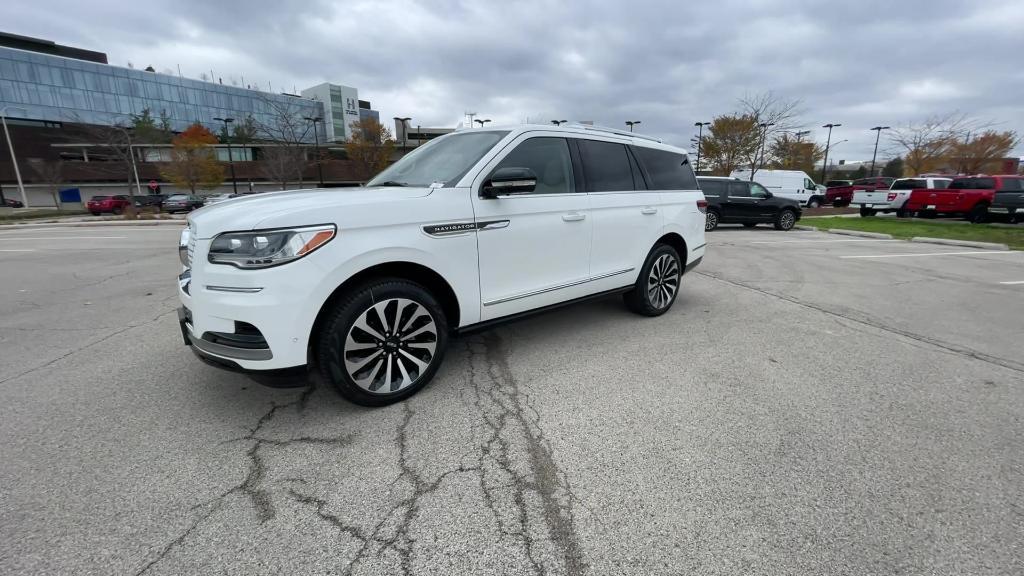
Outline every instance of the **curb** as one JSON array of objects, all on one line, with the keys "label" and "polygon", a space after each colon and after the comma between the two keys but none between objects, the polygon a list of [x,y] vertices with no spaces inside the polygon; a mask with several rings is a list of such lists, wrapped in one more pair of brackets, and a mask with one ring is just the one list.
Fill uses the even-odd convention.
[{"label": "curb", "polygon": [[894,238],[889,234],[849,230],[839,229],[830,229],[827,233],[836,234],[869,238],[880,239],[885,239],[890,240]]},{"label": "curb", "polygon": [[968,247],[1001,251],[1009,251],[1008,245],[1004,244],[973,241],[945,239],[940,238],[918,237],[914,237],[909,241],[914,242],[927,243],[956,246]]},{"label": "curb", "polygon": [[793,228],[797,230],[808,231],[818,231],[818,228],[814,226],[800,225],[795,225]]},{"label": "curb", "polygon": [[162,226],[171,225],[184,226],[188,223],[184,220],[139,220],[135,221],[105,221],[83,222],[58,222],[38,223],[38,222],[19,224],[0,224],[0,230],[26,229],[44,227],[48,228],[53,227],[86,227],[109,226]]}]

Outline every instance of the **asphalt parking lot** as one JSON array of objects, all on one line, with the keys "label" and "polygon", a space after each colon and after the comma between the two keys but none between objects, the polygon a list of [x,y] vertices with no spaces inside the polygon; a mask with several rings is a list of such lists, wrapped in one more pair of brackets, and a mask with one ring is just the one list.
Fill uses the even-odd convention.
[{"label": "asphalt parking lot", "polygon": [[651,320],[628,314],[616,298],[564,309],[455,341],[436,381],[408,402],[382,409],[353,407],[322,387],[268,388],[200,364],[181,343],[176,323],[177,226],[0,230],[0,573],[27,574],[1019,574],[1024,570],[1024,355],[1021,350],[1024,285],[1024,252],[1000,253],[806,232],[724,227],[710,234],[706,261],[686,278],[672,312]]}]

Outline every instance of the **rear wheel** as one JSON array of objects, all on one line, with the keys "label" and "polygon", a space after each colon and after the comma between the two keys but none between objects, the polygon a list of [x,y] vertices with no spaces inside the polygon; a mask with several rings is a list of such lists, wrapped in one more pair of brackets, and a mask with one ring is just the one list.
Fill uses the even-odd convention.
[{"label": "rear wheel", "polygon": [[321,328],[317,353],[319,369],[324,379],[333,384],[342,396],[354,403],[366,406],[382,406],[405,399],[424,387],[434,376],[443,358],[447,346],[448,328],[446,316],[436,299],[420,285],[402,279],[379,279],[363,285],[344,298],[332,312]]},{"label": "rear wheel", "polygon": [[796,220],[796,215],[793,210],[783,209],[776,218],[774,224],[775,230],[789,231],[794,227]]},{"label": "rear wheel", "polygon": [[967,214],[967,220],[972,223],[977,224],[984,223],[987,219],[988,214],[987,212],[988,206],[985,204],[980,204],[973,207]]},{"label": "rear wheel", "polygon": [[111,212],[115,215],[121,215],[123,212],[123,208],[121,207],[114,207]]},{"label": "rear wheel", "polygon": [[862,207],[860,209],[860,216],[863,217],[868,217],[873,216],[876,214],[876,210],[870,208]]},{"label": "rear wheel", "polygon": [[719,215],[717,211],[713,210],[708,210],[706,215],[705,230],[710,231],[714,230],[718,226],[719,222]]},{"label": "rear wheel", "polygon": [[678,293],[683,268],[678,252],[671,246],[664,244],[657,244],[648,256],[633,289],[624,294],[624,302],[631,311],[647,316],[657,316],[666,312],[672,305]]}]

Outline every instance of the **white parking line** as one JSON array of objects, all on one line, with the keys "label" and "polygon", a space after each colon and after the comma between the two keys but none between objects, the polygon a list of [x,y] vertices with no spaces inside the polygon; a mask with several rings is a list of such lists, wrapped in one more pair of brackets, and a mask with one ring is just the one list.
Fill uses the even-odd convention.
[{"label": "white parking line", "polygon": [[56,240],[78,240],[101,239],[125,239],[129,237],[125,236],[60,236],[58,237],[0,237],[0,240],[45,240],[49,241]]},{"label": "white parking line", "polygon": [[0,249],[0,252],[33,252],[36,250],[32,249]]},{"label": "white parking line", "polygon": [[1024,285],[1024,281],[1005,281],[1003,282],[999,282],[1000,284],[1005,285]]},{"label": "white parking line", "polygon": [[874,239],[844,239],[840,240],[796,240],[774,241],[752,241],[751,244],[775,244],[798,243],[845,243],[868,242],[901,242],[904,240]]},{"label": "white parking line", "polygon": [[966,255],[980,255],[984,254],[991,255],[1006,255],[1019,254],[1022,252],[1016,251],[963,251],[961,252],[920,253],[898,254],[868,255],[857,255],[841,256],[838,258],[845,259],[884,258],[914,257],[931,256]]}]

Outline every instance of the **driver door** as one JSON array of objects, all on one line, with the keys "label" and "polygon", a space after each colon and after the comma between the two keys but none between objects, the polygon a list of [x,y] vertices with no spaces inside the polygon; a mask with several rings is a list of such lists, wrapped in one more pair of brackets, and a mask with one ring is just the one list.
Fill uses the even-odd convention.
[{"label": "driver door", "polygon": [[[577,192],[573,157],[568,142],[559,134],[548,136],[535,132],[521,135],[489,163],[474,181],[472,190],[477,232],[481,310],[481,320],[490,320],[587,295],[590,272],[592,221],[587,193]],[[526,168],[536,174],[537,184],[532,192],[499,195],[495,198],[482,198],[480,193],[484,183],[498,168]]]}]

